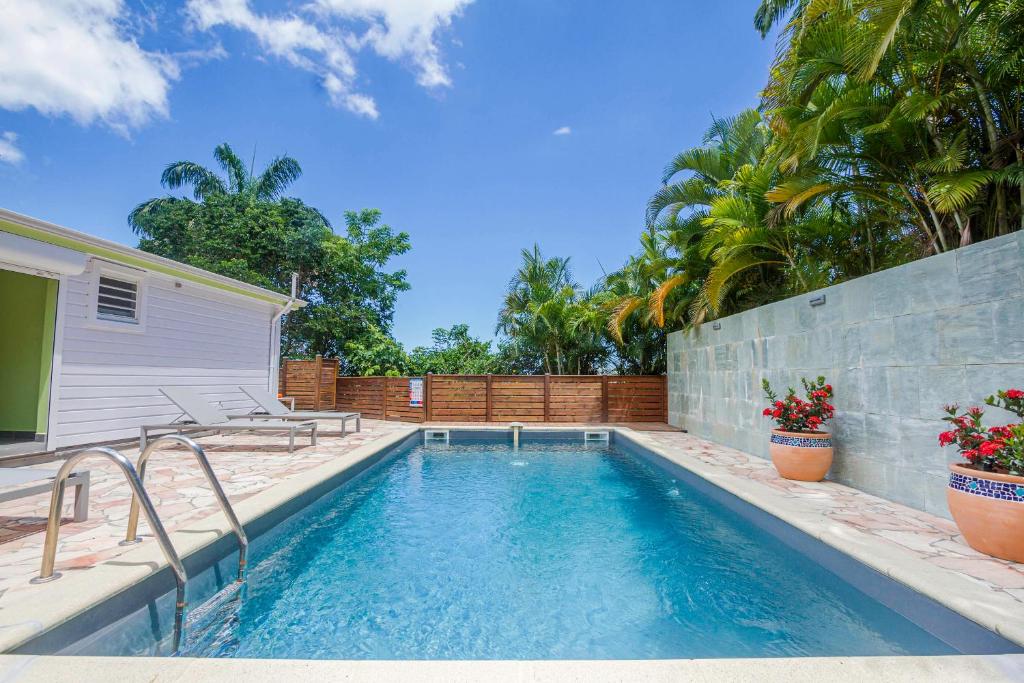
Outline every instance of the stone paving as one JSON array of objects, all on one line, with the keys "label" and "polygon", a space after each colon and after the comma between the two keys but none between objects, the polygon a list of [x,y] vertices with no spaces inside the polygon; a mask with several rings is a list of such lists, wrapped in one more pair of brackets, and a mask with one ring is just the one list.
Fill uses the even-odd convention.
[{"label": "stone paving", "polygon": [[[287,437],[250,433],[198,438],[228,497],[236,503],[265,490],[281,481],[340,457],[379,438],[411,425],[363,419],[361,432],[339,437],[333,424],[325,427],[314,448],[298,438],[294,453],[287,452]],[[64,515],[56,564],[56,571],[83,570],[131,550],[117,545],[124,538],[130,502],[130,490],[116,467],[106,459],[96,458],[82,462],[80,469],[90,469],[92,479],[88,521],[79,523],[70,520],[74,494],[71,486],[65,493]],[[184,449],[168,449],[152,454],[147,465],[146,487],[165,527],[171,532],[220,511],[215,500],[191,453]],[[46,493],[0,504],[0,601],[27,586],[30,578],[38,574],[50,495]],[[138,457],[138,448],[121,450],[133,463]],[[60,462],[34,466],[38,469],[58,469]],[[148,534],[148,527],[143,517],[139,525],[140,534]]]},{"label": "stone paving", "polygon": [[753,480],[789,497],[798,499],[809,509],[815,510],[834,523],[845,525],[906,550],[932,564],[967,576],[991,590],[1007,594],[1024,607],[1024,565],[996,559],[980,553],[966,545],[954,522],[833,482],[812,483],[791,481],[779,477],[770,461],[681,432],[657,432],[638,435],[639,440],[656,444],[666,450],[692,457],[734,476]]},{"label": "stone paving", "polygon": [[[833,482],[809,483],[780,479],[769,461],[683,433],[667,431],[644,431],[637,438],[719,469],[725,474],[751,480],[799,501],[837,524],[846,525],[901,548],[937,566],[965,575],[993,591],[999,591],[1024,604],[1024,565],[993,559],[970,549],[950,521]],[[316,447],[299,447],[290,455],[283,439],[265,435],[245,434],[199,438],[230,499],[237,502],[265,490],[283,480],[337,458],[375,440],[411,425],[364,420],[362,432],[340,438],[326,434]],[[82,464],[93,472],[89,522],[70,523],[71,491],[67,494],[57,565],[59,571],[81,571],[127,551],[116,544],[124,535],[130,499],[128,488],[112,465],[98,458]],[[171,532],[217,512],[217,505],[187,451],[177,450],[155,454],[148,464],[147,487],[167,529]],[[0,598],[19,592],[38,571],[49,495],[43,494],[0,505]],[[138,451],[124,451],[134,461]],[[56,469],[58,462],[40,466]],[[147,531],[143,520],[139,530]]]}]

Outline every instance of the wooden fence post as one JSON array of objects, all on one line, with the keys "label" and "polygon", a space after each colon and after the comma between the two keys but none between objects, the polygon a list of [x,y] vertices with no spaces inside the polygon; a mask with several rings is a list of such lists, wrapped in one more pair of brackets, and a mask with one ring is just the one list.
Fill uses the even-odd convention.
[{"label": "wooden fence post", "polygon": [[388,377],[381,377],[380,380],[382,384],[382,420],[387,421],[388,396]]},{"label": "wooden fence post", "polygon": [[431,404],[432,380],[433,373],[427,373],[425,380],[424,400],[425,408],[425,420],[428,422],[432,420],[432,408]]},{"label": "wooden fence post", "polygon": [[550,421],[550,373],[546,373],[544,376],[544,398],[543,421],[546,422]]},{"label": "wooden fence post", "polygon": [[601,420],[604,424],[608,422],[609,414],[609,379],[608,375],[602,375],[602,385],[601,408]]},{"label": "wooden fence post", "polygon": [[321,402],[321,389],[322,377],[323,359],[322,355],[317,354],[315,358],[314,374],[313,389],[314,387],[313,406],[313,411],[319,411]]},{"label": "wooden fence post", "polygon": [[492,422],[492,374],[488,373],[486,377],[485,404],[485,422]]}]

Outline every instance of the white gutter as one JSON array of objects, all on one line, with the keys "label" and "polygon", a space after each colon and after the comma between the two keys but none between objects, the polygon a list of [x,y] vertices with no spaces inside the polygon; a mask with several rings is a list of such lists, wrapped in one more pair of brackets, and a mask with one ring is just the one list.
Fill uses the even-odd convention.
[{"label": "white gutter", "polygon": [[280,330],[281,318],[290,311],[294,309],[299,301],[297,296],[298,280],[298,273],[293,272],[292,276],[290,297],[286,304],[272,318],[269,355],[270,369],[268,380],[268,389],[273,394],[277,395],[280,365]]}]

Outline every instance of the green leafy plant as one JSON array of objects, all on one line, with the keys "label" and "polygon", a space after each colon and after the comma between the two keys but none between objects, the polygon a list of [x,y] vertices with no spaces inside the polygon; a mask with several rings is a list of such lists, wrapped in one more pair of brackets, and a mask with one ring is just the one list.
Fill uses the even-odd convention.
[{"label": "green leafy plant", "polygon": [[780,399],[772,389],[767,379],[762,379],[762,387],[770,405],[763,410],[763,415],[772,418],[776,423],[779,430],[791,432],[816,432],[827,421],[834,417],[834,406],[829,402],[833,396],[833,387],[827,383],[822,375],[811,382],[805,378],[800,378],[806,394],[806,400],[799,398],[794,388],[790,387],[785,397]]},{"label": "green leafy plant", "polygon": [[[961,413],[958,405],[954,404],[944,407],[946,415],[943,419],[953,427],[939,435],[939,444],[944,447],[955,445],[961,454],[973,467],[984,470],[1019,475],[1024,474],[1024,424],[1019,423],[987,428],[983,426],[984,409],[974,406]],[[1016,414],[1018,418],[1024,418],[1024,391],[1017,389],[1000,390],[985,400],[986,405],[1002,408]]]}]

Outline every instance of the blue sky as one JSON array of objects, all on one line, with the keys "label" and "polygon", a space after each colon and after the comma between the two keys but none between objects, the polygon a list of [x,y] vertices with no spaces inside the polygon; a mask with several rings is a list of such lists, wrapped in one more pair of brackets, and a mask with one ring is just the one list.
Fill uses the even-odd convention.
[{"label": "blue sky", "polygon": [[761,39],[751,26],[755,3],[648,0],[639,3],[536,0],[312,0],[294,3],[218,0],[165,3],[110,0],[17,0],[0,28],[0,206],[131,245],[137,243],[124,218],[135,204],[164,192],[158,182],[164,164],[184,158],[212,165],[212,147],[226,141],[247,158],[255,151],[257,166],[283,152],[298,158],[305,172],[291,193],[320,208],[338,226],[344,209],[380,208],[390,226],[410,232],[413,249],[396,264],[407,269],[412,289],[401,296],[395,318],[395,336],[408,346],[427,343],[432,328],[468,321],[474,334],[490,338],[504,289],[519,260],[519,250],[537,242],[546,254],[570,256],[577,279],[587,286],[635,252],[646,200],[658,187],[661,168],[680,149],[698,143],[712,113],[724,116],[755,104],[774,52],[774,41]]}]

